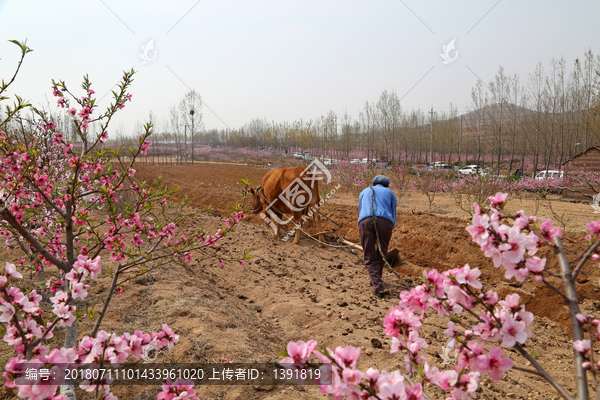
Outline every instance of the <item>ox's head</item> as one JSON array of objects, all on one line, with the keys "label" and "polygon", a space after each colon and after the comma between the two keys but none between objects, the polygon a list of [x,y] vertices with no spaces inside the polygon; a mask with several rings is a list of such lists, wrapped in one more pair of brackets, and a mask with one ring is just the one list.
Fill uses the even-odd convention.
[{"label": "ox's head", "polygon": [[252,201],[252,206],[250,211],[254,214],[256,214],[262,211],[263,198],[262,197],[260,191],[259,193],[260,187],[259,185],[257,188],[249,188],[248,191],[250,193]]}]

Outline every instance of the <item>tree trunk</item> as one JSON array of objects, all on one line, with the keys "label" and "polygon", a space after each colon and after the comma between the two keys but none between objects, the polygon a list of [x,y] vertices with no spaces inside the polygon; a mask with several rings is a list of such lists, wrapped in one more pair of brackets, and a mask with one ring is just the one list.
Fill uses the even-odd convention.
[{"label": "tree trunk", "polygon": [[[78,324],[76,320],[71,326],[66,328],[64,347],[69,348],[76,346],[77,342],[78,328]],[[60,393],[64,396],[70,400],[76,400],[76,397],[73,379],[65,381],[66,382],[60,386]]]}]

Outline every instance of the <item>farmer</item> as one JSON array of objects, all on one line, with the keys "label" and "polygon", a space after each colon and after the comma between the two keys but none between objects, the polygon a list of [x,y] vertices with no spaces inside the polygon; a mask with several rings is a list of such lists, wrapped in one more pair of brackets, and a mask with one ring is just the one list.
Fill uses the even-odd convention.
[{"label": "farmer", "polygon": [[[382,299],[385,295],[382,279],[382,274],[385,263],[379,251],[377,241],[377,230],[382,253],[387,256],[388,247],[396,220],[396,214],[397,200],[393,192],[388,188],[390,181],[385,175],[378,175],[372,179],[372,186],[367,188],[362,191],[359,197],[359,213],[358,224],[361,243],[364,250],[364,260],[367,271],[370,277],[373,293],[378,297]],[[374,221],[373,214],[376,218],[376,225],[374,225]]]}]

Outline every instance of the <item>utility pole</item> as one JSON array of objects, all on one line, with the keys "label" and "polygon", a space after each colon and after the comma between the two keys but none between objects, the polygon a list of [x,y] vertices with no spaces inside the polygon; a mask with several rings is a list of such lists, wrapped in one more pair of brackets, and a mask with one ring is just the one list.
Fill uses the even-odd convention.
[{"label": "utility pole", "polygon": [[193,108],[190,112],[192,125],[191,139],[192,143],[192,147],[191,156],[192,154],[191,160],[192,166],[194,163],[194,121],[194,114],[195,112]]},{"label": "utility pole", "polygon": [[337,159],[337,115],[335,115],[334,118],[334,129],[332,141],[332,145],[331,154],[329,158],[331,159],[335,156]]},{"label": "utility pole", "polygon": [[461,113],[460,118],[460,126],[459,145],[459,166],[461,163],[461,155],[462,157],[461,148],[462,137],[463,127],[463,116]]},{"label": "utility pole", "polygon": [[433,115],[434,111],[433,110],[433,105],[430,112],[431,117],[430,118],[430,163],[433,164]]}]

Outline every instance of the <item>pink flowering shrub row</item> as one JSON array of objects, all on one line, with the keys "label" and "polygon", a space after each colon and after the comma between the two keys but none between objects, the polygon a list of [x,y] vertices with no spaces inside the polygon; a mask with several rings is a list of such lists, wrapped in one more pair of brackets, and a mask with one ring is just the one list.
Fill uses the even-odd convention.
[{"label": "pink flowering shrub row", "polygon": [[[193,152],[195,160],[210,161],[237,162],[263,161],[266,160],[280,160],[285,158],[292,159],[291,154],[286,154],[280,151],[271,151],[258,149],[226,147],[215,147],[207,145],[202,145],[194,144],[192,149],[192,144],[188,143],[187,147],[188,161],[189,163]],[[183,156],[185,148],[183,140],[177,146],[171,143],[165,144],[158,142],[154,149],[150,151],[146,158],[163,154],[168,154],[172,156],[179,155]]]},{"label": "pink flowering shrub row", "polygon": [[449,188],[456,205],[469,214],[473,216],[473,211],[472,207],[473,203],[482,204],[491,196],[500,191],[508,190],[509,183],[506,179],[495,176],[478,174],[472,175],[463,175],[459,174],[456,179],[449,182]]},{"label": "pink flowering shrub row", "polygon": [[357,197],[363,189],[370,184],[372,178],[376,175],[376,171],[371,168],[367,168],[367,164],[352,164],[348,161],[344,161],[330,168],[335,180],[343,184],[346,188],[346,194],[351,193]]},{"label": "pink flowering shrub row", "polygon": [[547,195],[551,193],[560,194],[561,191],[565,186],[566,181],[562,178],[558,177],[554,177],[541,180],[536,180],[535,178],[527,177],[522,177],[522,178],[506,184],[506,190],[511,190],[518,193],[532,192],[537,194],[542,198],[546,198]]},{"label": "pink flowering shrub row", "polygon": [[400,202],[409,189],[413,187],[414,175],[408,166],[404,164],[394,164],[389,172],[391,182],[390,187],[396,194],[399,203]]},{"label": "pink flowering shrub row", "polygon": [[421,170],[416,170],[418,177],[412,181],[412,189],[421,192],[427,196],[429,203],[429,207],[431,207],[437,193],[449,191],[450,185],[456,174],[452,171],[440,169],[423,169]]},{"label": "pink flowering shrub row", "polygon": [[[502,300],[496,291],[486,289],[480,280],[481,270],[467,265],[440,273],[434,269],[422,271],[422,285],[401,293],[398,306],[390,310],[383,322],[384,333],[392,338],[391,353],[404,353],[404,371],[388,372],[370,368],[365,371],[356,368],[361,349],[350,346],[332,349],[315,350],[316,341],[289,342],[283,363],[296,363],[295,368],[316,368],[320,364],[331,364],[333,368],[332,384],[320,384],[321,391],[338,399],[420,400],[429,398],[426,393],[428,386],[434,386],[446,392],[448,400],[464,400],[478,398],[479,382],[483,374],[488,374],[493,381],[502,380],[507,370],[516,369],[542,377],[565,399],[575,399],[574,395],[554,380],[543,367],[524,347],[533,334],[531,327],[535,317],[526,307],[518,294],[509,294]],[[573,329],[577,399],[589,399],[586,370],[590,372],[597,388],[596,376],[600,368],[600,360],[594,360],[593,343],[600,340],[600,319],[580,314],[574,281],[587,260],[600,260],[600,221],[588,223],[588,246],[580,256],[571,261],[566,260],[561,240],[562,231],[549,220],[538,221],[536,217],[528,217],[522,210],[513,216],[503,209],[508,194],[499,193],[489,197],[491,206],[483,209],[476,203],[472,223],[467,230],[486,257],[490,258],[494,267],[504,269],[506,279],[521,282],[531,279],[542,282],[561,294],[569,305]],[[449,320],[444,334],[457,344],[457,361],[455,367],[444,370],[430,364],[421,351],[429,346],[419,333],[428,308]],[[536,256],[539,248],[549,245],[555,247],[560,266],[560,273],[547,269],[547,259]],[[510,347],[531,364],[533,369],[518,368],[504,351]],[[564,292],[549,281],[555,278],[562,278]],[[414,383],[414,377],[419,377],[420,383]],[[588,333],[588,339],[583,338],[584,332]],[[484,391],[481,398],[487,398]]]},{"label": "pink flowering shrub row", "polygon": [[278,159],[282,158],[282,154],[279,152],[274,152],[266,150],[245,148],[239,148],[225,147],[217,148],[204,145],[194,147],[194,155],[205,156],[208,160],[219,161],[229,161],[236,162],[266,159]]},{"label": "pink flowering shrub row", "polygon": [[564,173],[564,190],[579,193],[586,197],[591,198],[600,192],[600,171],[593,170],[590,168],[569,168]]},{"label": "pink flowering shrub row", "polygon": [[390,189],[394,191],[399,199],[410,189],[413,187],[413,177],[412,172],[406,165],[400,164],[396,164],[388,168],[387,164],[381,163],[373,164],[352,164],[347,161],[343,161],[338,164],[329,168],[335,179],[346,187],[346,194],[351,193],[357,197],[363,189],[371,184],[373,177],[380,174],[384,174],[390,178]]}]

